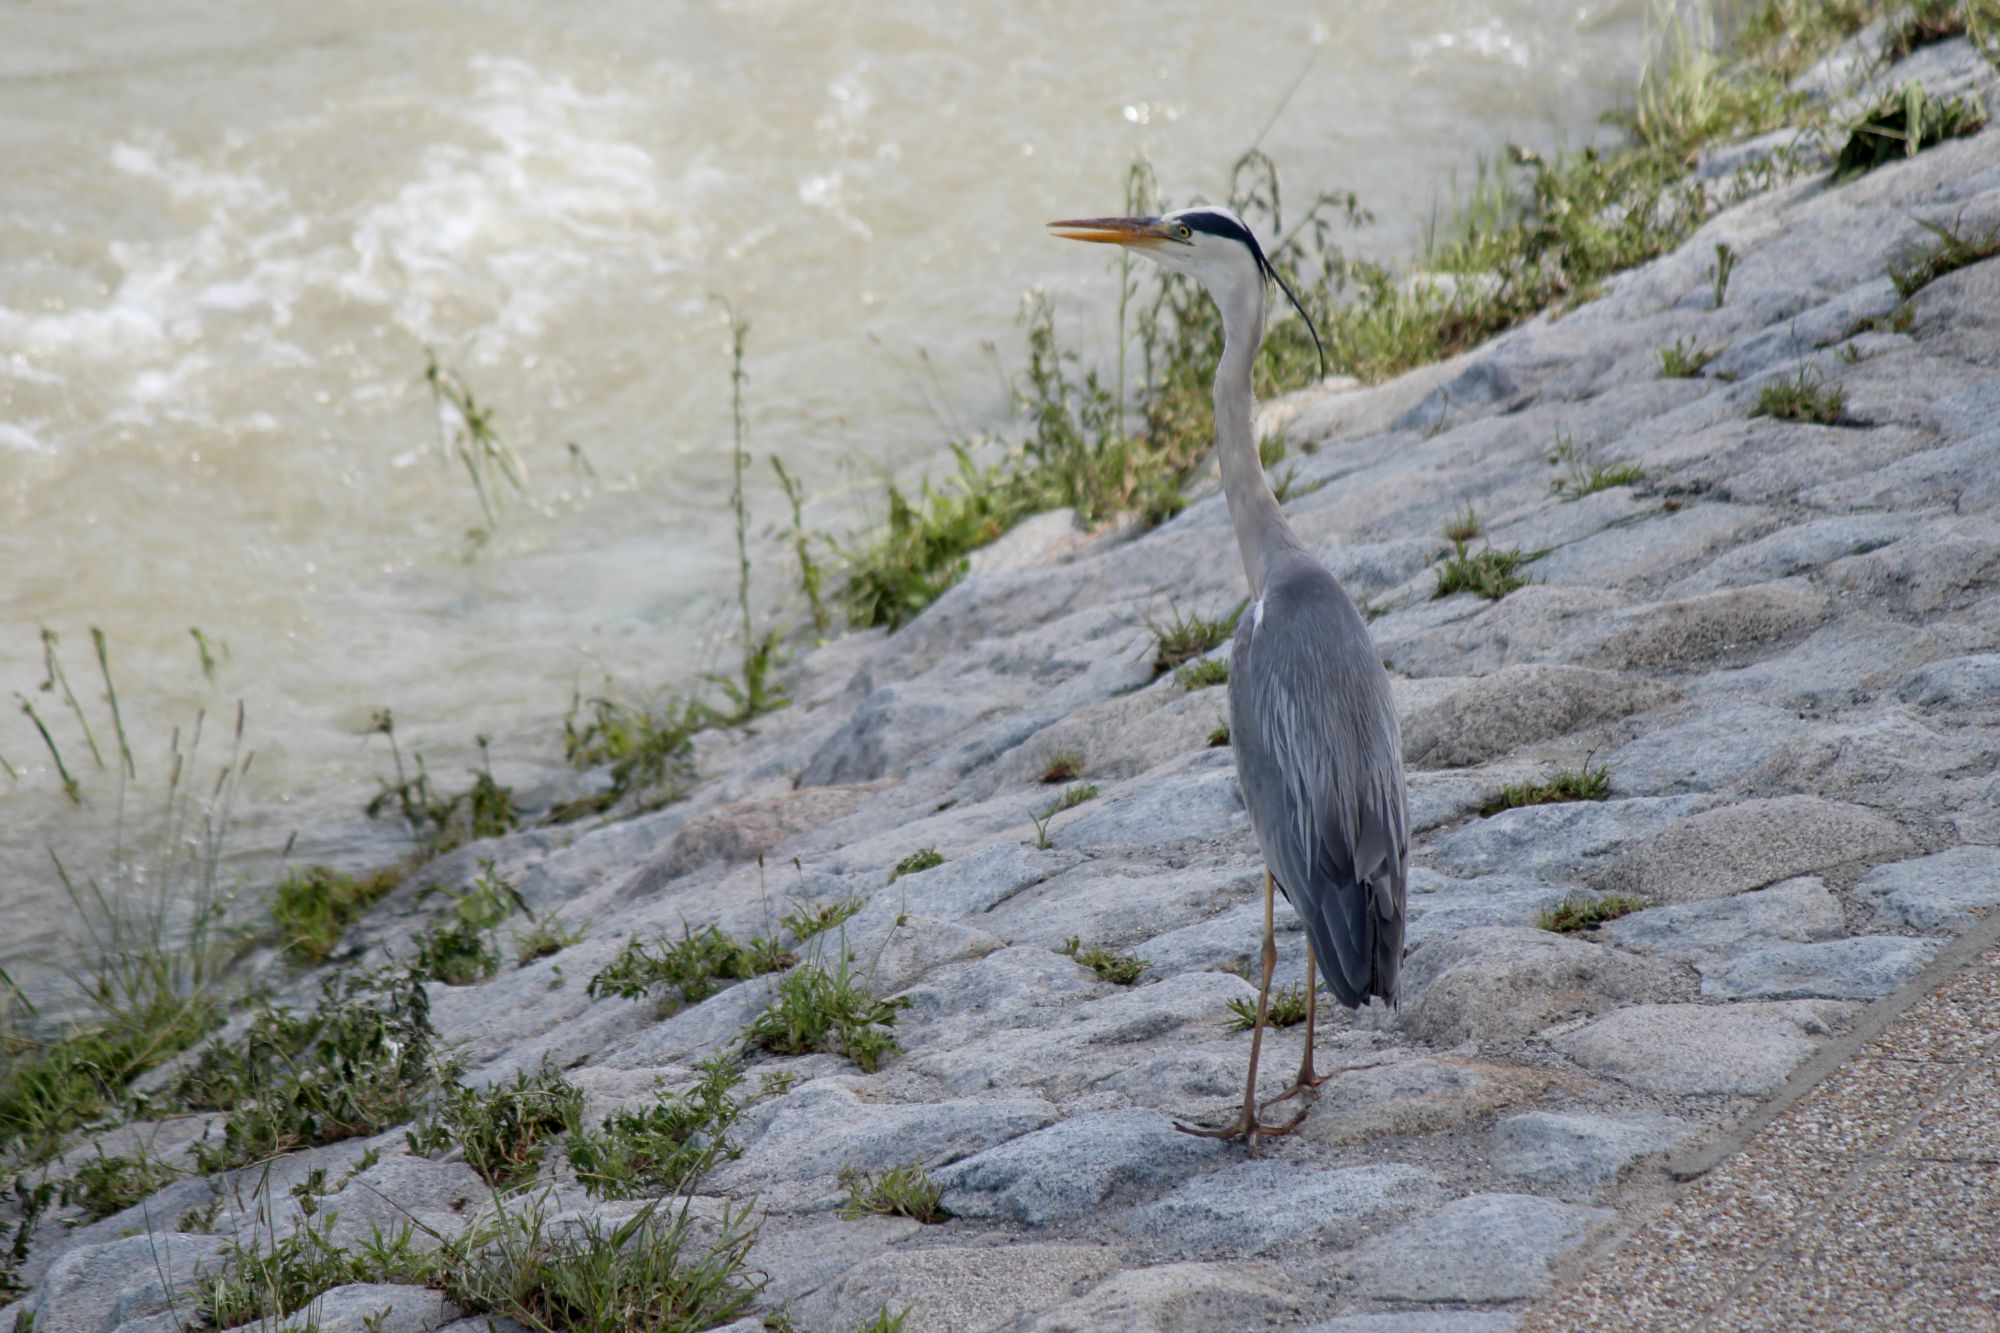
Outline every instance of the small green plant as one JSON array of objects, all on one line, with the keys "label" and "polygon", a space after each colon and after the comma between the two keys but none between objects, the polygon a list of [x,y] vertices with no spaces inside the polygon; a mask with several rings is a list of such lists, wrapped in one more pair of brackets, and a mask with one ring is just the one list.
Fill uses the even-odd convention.
[{"label": "small green plant", "polygon": [[[893,1313],[885,1303],[871,1319],[859,1329],[857,1333],[902,1333],[909,1309]],[[29,1331],[17,1329],[17,1333],[29,1333]]]},{"label": "small green plant", "polygon": [[1542,912],[1536,921],[1539,928],[1556,933],[1573,933],[1589,929],[1644,908],[1647,904],[1637,897],[1615,894],[1597,898],[1573,894],[1556,907]]},{"label": "small green plant", "polygon": [[513,936],[517,965],[523,966],[571,947],[585,939],[588,932],[584,926],[569,926],[553,915],[534,919],[527,930],[514,932]]},{"label": "small green plant", "polygon": [[1608,769],[1601,766],[1593,768],[1587,762],[1579,769],[1558,771],[1545,781],[1512,783],[1505,785],[1499,799],[1480,810],[1483,815],[1492,815],[1508,809],[1537,805],[1581,801],[1602,801],[1610,797]]},{"label": "small green plant", "polygon": [[945,863],[946,858],[939,854],[934,847],[923,847],[896,862],[889,873],[887,882],[892,884],[902,876],[921,872]]},{"label": "small green plant", "polygon": [[1447,521],[1443,533],[1446,539],[1456,544],[1468,543],[1481,535],[1484,525],[1469,501],[1462,510],[1457,512]]},{"label": "small green plant", "polygon": [[721,983],[744,980],[791,966],[794,957],[775,942],[760,936],[741,942],[712,925],[698,932],[684,925],[682,939],[671,942],[663,935],[650,944],[630,937],[612,963],[592,977],[588,992],[594,999],[608,995],[637,1000],[652,994],[667,1013],[704,1000],[719,991]]},{"label": "small green plant", "polygon": [[1275,435],[1265,436],[1258,441],[1258,451],[1260,464],[1267,472],[1287,457],[1288,445],[1284,435],[1280,433]]},{"label": "small green plant", "polygon": [[397,739],[392,711],[384,708],[375,714],[371,730],[388,738],[396,777],[378,779],[379,791],[363,809],[371,820],[392,809],[400,813],[424,858],[434,857],[471,841],[504,835],[518,827],[521,819],[513,804],[511,789],[499,784],[492,773],[488,736],[475,737],[481,756],[481,768],[472,771],[472,786],[449,796],[432,783],[421,753],[413,753],[411,766],[405,766]]},{"label": "small green plant", "polygon": [[1751,417],[1768,416],[1778,419],[1802,421],[1834,426],[1840,420],[1844,407],[1844,392],[1839,386],[1827,384],[1817,370],[1802,364],[1793,376],[1772,381],[1763,386]]},{"label": "small green plant", "polygon": [[1738,257],[1731,247],[1723,243],[1717,243],[1714,248],[1715,260],[1710,269],[1713,292],[1713,307],[1720,310],[1725,302],[1727,287]]},{"label": "small green plant", "polygon": [[1056,952],[1066,955],[1095,973],[1100,980],[1126,987],[1134,983],[1150,965],[1148,961],[1133,955],[1114,952],[1099,946],[1083,948],[1079,937],[1071,936]]},{"label": "small green plant", "polygon": [[567,1140],[567,1157],[588,1191],[599,1197],[624,1198],[687,1192],[714,1164],[739,1155],[726,1136],[742,1111],[734,1095],[744,1076],[738,1064],[726,1055],[718,1054],[700,1066],[701,1078],[683,1094],[662,1094],[645,1110],[621,1110],[605,1117],[599,1130],[575,1129]]},{"label": "small green plant", "polygon": [[1084,760],[1082,754],[1072,751],[1063,751],[1050,756],[1041,773],[1040,781],[1046,785],[1072,781],[1081,774]]},{"label": "small green plant", "polygon": [[1577,446],[1573,437],[1558,433],[1550,464],[1564,470],[1551,484],[1551,491],[1571,501],[1609,488],[1636,484],[1644,479],[1643,469],[1632,463],[1607,465],[1597,462],[1592,449]]},{"label": "small green plant", "polygon": [[1070,785],[1051,801],[1042,813],[1042,818],[1047,819],[1058,813],[1074,808],[1096,797],[1099,792],[1098,785],[1089,783]]},{"label": "small green plant", "polygon": [[1876,106],[1851,131],[1836,160],[1831,183],[1837,186],[1887,163],[1908,157],[1946,140],[1976,133],[1986,122],[1985,110],[1976,96],[1954,97],[1948,102],[1929,94],[1918,81],[1910,81]]},{"label": "small green plant", "polygon": [[725,1325],[745,1314],[755,1301],[762,1283],[749,1273],[745,1256],[756,1234],[747,1208],[726,1209],[719,1218],[696,1220],[685,1206],[672,1214],[651,1203],[615,1226],[592,1219],[575,1226],[551,1227],[538,1203],[501,1211],[495,1222],[472,1239],[447,1244],[437,1284],[447,1299],[468,1313],[502,1316],[533,1330],[572,1333],[692,1333]]},{"label": "small green plant", "polygon": [[454,901],[449,913],[415,937],[417,954],[413,969],[419,975],[451,985],[472,985],[497,973],[501,962],[494,931],[517,908],[526,908],[509,883],[495,875],[492,861],[486,861],[483,873],[463,893],[432,886],[416,895],[419,903],[434,893],[444,893]]},{"label": "small green plant", "polygon": [[285,952],[298,963],[315,964],[322,962],[338,942],[349,924],[402,881],[402,867],[387,867],[360,878],[326,866],[310,866],[291,870],[275,889],[272,912]]},{"label": "small green plant", "polygon": [[171,1096],[190,1108],[229,1110],[220,1144],[204,1138],[194,1146],[202,1172],[222,1171],[297,1149],[378,1132],[411,1119],[436,1080],[450,1070],[434,1057],[435,1034],[422,978],[413,973],[384,972],[326,978],[319,1003],[305,1016],[280,1009],[261,1010],[239,1038],[206,1046],[169,1086]]},{"label": "small green plant", "polygon": [[1891,264],[1889,275],[1906,304],[1898,310],[1908,310],[1908,298],[1942,276],[2000,254],[2000,226],[1991,227],[1981,235],[1969,235],[1961,231],[1959,221],[1949,226],[1918,218],[1919,223],[1937,239],[1935,243],[1920,250],[1906,260]]},{"label": "small green plant", "polygon": [[1489,600],[1497,600],[1528,583],[1528,579],[1518,571],[1535,557],[1516,548],[1498,549],[1489,546],[1472,553],[1463,542],[1454,544],[1453,553],[1437,569],[1433,600],[1462,591],[1472,592]]},{"label": "small green plant", "polygon": [[97,1155],[82,1163],[60,1186],[60,1201],[63,1205],[78,1204],[94,1219],[120,1212],[146,1198],[180,1177],[179,1171],[139,1149],[136,1156],[104,1155],[100,1149]]},{"label": "small green plant", "polygon": [[1185,690],[1190,691],[1226,684],[1229,679],[1229,660],[1222,657],[1204,657],[1181,667],[1175,672],[1175,683]]},{"label": "small green plant", "polygon": [[1864,333],[1891,333],[1907,335],[1913,331],[1915,323],[1915,313],[1913,304],[1907,299],[1899,304],[1886,316],[1873,316],[1857,321],[1847,330],[1846,337],[1851,338]]},{"label": "small green plant", "polygon": [[8,1303],[25,1288],[21,1273],[30,1255],[32,1234],[55,1195],[56,1185],[47,1179],[32,1188],[18,1174],[11,1182],[11,1193],[16,1215],[12,1234],[6,1250],[0,1253],[0,1306]]},{"label": "small green plant", "polygon": [[607,790],[556,812],[557,821],[606,810],[632,794],[646,796],[649,804],[663,804],[678,798],[694,782],[693,737],[719,720],[712,710],[695,700],[676,696],[653,708],[602,695],[586,699],[577,692],[564,719],[566,758],[579,771],[607,766],[611,785]]},{"label": "small green plant", "polygon": [[500,1189],[533,1177],[538,1171],[546,1140],[575,1127],[582,1112],[583,1092],[546,1065],[534,1075],[518,1070],[513,1083],[497,1083],[483,1090],[452,1084],[405,1135],[412,1153],[433,1158],[454,1147],[461,1149],[466,1163],[489,1185]]},{"label": "small green plant", "polygon": [[[1307,1016],[1308,998],[1303,984],[1293,984],[1274,990],[1269,999],[1266,1015],[1266,1026],[1287,1027],[1303,1022]],[[1232,1015],[1230,1026],[1234,1031],[1250,1031],[1256,1024],[1256,1001],[1239,997],[1230,999],[1226,1004]]]},{"label": "small green plant", "polygon": [[1207,737],[1207,743],[1209,747],[1214,748],[1227,747],[1230,743],[1231,732],[1229,725],[1225,723],[1213,729]]},{"label": "small green plant", "polygon": [[1233,633],[1243,610],[1249,604],[1245,598],[1226,617],[1212,620],[1197,614],[1183,615],[1177,607],[1172,609],[1172,619],[1168,621],[1147,620],[1146,627],[1152,632],[1155,642],[1153,658],[1155,673],[1161,674],[1208,653],[1228,640]]},{"label": "small green plant", "polygon": [[803,494],[798,481],[787,471],[778,455],[772,454],[769,459],[790,507],[791,515],[790,540],[799,569],[800,588],[807,601],[815,632],[823,637],[831,627],[831,617],[823,597],[824,571],[812,553],[810,536],[803,523]]},{"label": "small green plant", "polygon": [[939,1205],[941,1192],[921,1165],[913,1163],[889,1168],[880,1172],[866,1172],[851,1166],[842,1168],[838,1178],[850,1193],[849,1203],[842,1208],[841,1217],[852,1220],[871,1215],[908,1217],[921,1223],[942,1222],[947,1216]]},{"label": "small green plant", "polygon": [[1661,378],[1696,378],[1718,354],[1712,349],[1701,347],[1691,338],[1677,338],[1674,344],[1660,349]]},{"label": "small green plant", "polygon": [[891,1031],[897,1013],[908,1005],[908,999],[876,1000],[844,951],[830,967],[822,960],[798,965],[779,980],[773,1000],[745,1029],[746,1044],[781,1056],[819,1051],[845,1055],[868,1073],[876,1071],[887,1056],[901,1049]]},{"label": "small green plant", "polygon": [[864,900],[856,895],[816,905],[796,901],[791,910],[780,917],[780,926],[791,935],[794,940],[802,942],[823,932],[836,928],[859,912],[865,905]]},{"label": "small green plant", "polygon": [[497,533],[499,486],[503,481],[517,494],[526,494],[526,472],[518,455],[495,428],[492,409],[479,404],[470,387],[457,372],[442,366],[428,350],[425,377],[432,395],[441,454],[462,464],[473,484],[484,520],[483,526],[468,530],[469,549],[475,550]]},{"label": "small green plant", "polygon": [[[485,1235],[479,1228],[445,1247],[419,1241],[416,1225],[407,1222],[390,1233],[371,1225],[370,1235],[350,1249],[334,1240],[335,1213],[320,1213],[318,1200],[324,1185],[323,1172],[315,1172],[291,1191],[300,1212],[295,1226],[281,1238],[272,1225],[262,1233],[227,1243],[221,1265],[199,1272],[194,1290],[194,1311],[208,1327],[226,1329],[268,1320],[306,1314],[305,1328],[317,1327],[312,1311],[317,1298],[330,1288],[343,1285],[386,1283],[435,1287],[441,1285],[466,1247]],[[288,1329],[302,1327],[288,1322],[281,1326]]]}]

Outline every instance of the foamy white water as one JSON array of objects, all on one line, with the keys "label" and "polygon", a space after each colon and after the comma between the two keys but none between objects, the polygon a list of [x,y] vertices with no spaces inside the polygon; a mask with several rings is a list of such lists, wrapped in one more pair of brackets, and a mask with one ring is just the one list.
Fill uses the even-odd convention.
[{"label": "foamy white water", "polygon": [[[1354,189],[1382,220],[1356,247],[1388,257],[1409,250],[1483,152],[1588,137],[1599,114],[1629,97],[1644,42],[1643,0],[1377,0],[958,6],[594,0],[571,4],[105,0],[88,6],[0,4],[0,688],[24,691],[57,736],[88,803],[72,809],[27,718],[0,710],[0,821],[1,967],[49,957],[66,915],[45,846],[102,869],[117,797],[55,694],[44,694],[40,625],[59,631],[68,673],[108,749],[87,627],[105,628],[140,772],[126,803],[134,816],[156,808],[171,728],[243,700],[256,757],[235,845],[263,859],[295,829],[313,854],[386,855],[394,839],[357,816],[388,760],[367,722],[383,706],[454,786],[481,732],[506,778],[529,784],[559,758],[555,722],[577,681],[663,689],[713,663],[730,591],[728,301],[751,322],[749,405],[759,524],[783,516],[763,455],[777,451],[806,484],[811,524],[840,531],[861,520],[877,477],[937,458],[952,431],[1003,428],[1009,410],[986,342],[1015,365],[1021,291],[1047,284],[1075,342],[1108,351],[1110,283],[1101,254],[1044,242],[1044,219],[1116,210],[1127,163],[1145,153],[1172,199],[1220,196],[1229,165],[1262,131],[1295,199],[1321,188]],[[427,348],[463,373],[529,466],[529,495],[507,500],[497,537],[469,561],[464,533],[480,519],[467,478],[442,458],[422,369]],[[202,677],[191,627],[224,646],[213,684]],[[769,546],[757,578],[775,596],[783,567]]]}]

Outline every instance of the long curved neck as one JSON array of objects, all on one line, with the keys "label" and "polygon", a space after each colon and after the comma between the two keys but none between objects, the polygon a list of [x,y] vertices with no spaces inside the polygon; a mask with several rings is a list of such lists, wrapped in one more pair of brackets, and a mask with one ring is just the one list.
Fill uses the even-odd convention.
[{"label": "long curved neck", "polygon": [[1266,478],[1259,456],[1255,434],[1252,372],[1262,338],[1265,293],[1262,281],[1236,283],[1227,291],[1213,294],[1222,313],[1225,343],[1213,385],[1217,450],[1225,498],[1253,597],[1261,597],[1269,569],[1286,551],[1303,549],[1287,523]]}]

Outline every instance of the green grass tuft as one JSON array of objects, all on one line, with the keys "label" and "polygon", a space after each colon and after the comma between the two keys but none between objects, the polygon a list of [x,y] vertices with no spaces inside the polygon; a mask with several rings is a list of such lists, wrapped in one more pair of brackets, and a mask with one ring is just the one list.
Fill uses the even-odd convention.
[{"label": "green grass tuft", "polygon": [[296,961],[309,965],[322,962],[338,942],[348,925],[373,903],[395,888],[404,876],[402,867],[383,868],[361,879],[326,866],[312,866],[291,870],[275,889],[272,911],[285,952]]},{"label": "green grass tuft", "polygon": [[947,1215],[940,1206],[941,1192],[920,1164],[907,1164],[877,1172],[865,1172],[851,1166],[842,1168],[838,1178],[849,1190],[849,1203],[842,1208],[841,1217],[851,1220],[871,1215],[907,1217],[925,1224],[943,1222]]},{"label": "green grass tuft", "polygon": [[791,966],[795,958],[774,941],[760,936],[741,942],[712,925],[697,933],[684,925],[682,939],[672,942],[659,935],[651,945],[631,937],[611,963],[592,977],[587,991],[594,999],[609,995],[635,1000],[652,995],[667,1013],[709,998],[724,982],[744,980]]},{"label": "green grass tuft", "polygon": [[500,1213],[496,1222],[470,1239],[451,1242],[436,1286],[466,1313],[501,1316],[534,1330],[563,1330],[567,1333],[694,1333],[731,1323],[751,1310],[762,1284],[747,1267],[747,1252],[756,1235],[747,1208],[726,1209],[719,1218],[696,1218],[686,1207],[673,1212],[651,1202],[629,1218],[612,1226],[591,1218],[577,1225],[552,1226],[537,1203]]},{"label": "green grass tuft", "polygon": [[[2000,226],[1996,226],[1979,235],[1969,235],[1961,231],[1957,222],[1949,226],[1920,219],[1919,223],[1938,239],[1934,244],[1920,250],[1906,260],[1891,265],[1889,275],[1905,301],[1930,283],[1950,273],[2000,254]],[[1893,330],[1907,333],[1907,328]]]},{"label": "green grass tuft", "polygon": [[1839,386],[1827,384],[1817,370],[1802,365],[1792,378],[1775,380],[1763,386],[1751,416],[1769,416],[1777,419],[1802,421],[1831,426],[1839,422],[1844,408],[1844,392]]},{"label": "green grass tuft", "polygon": [[1245,598],[1224,618],[1210,620],[1198,614],[1183,615],[1177,607],[1173,609],[1171,621],[1147,621],[1146,626],[1152,632],[1155,642],[1153,658],[1155,674],[1164,673],[1205,655],[1229,640],[1248,602]]},{"label": "green grass tuft", "polygon": [[1214,748],[1227,747],[1230,743],[1231,732],[1229,725],[1225,723],[1212,730],[1207,737],[1207,743],[1209,747]]},{"label": "green grass tuft", "polygon": [[1209,657],[1199,659],[1180,668],[1175,672],[1175,681],[1183,690],[1192,691],[1227,684],[1229,677],[1229,660],[1222,657]]},{"label": "green grass tuft", "polygon": [[701,1078],[682,1094],[662,1094],[645,1110],[623,1110],[607,1116],[598,1130],[576,1129],[570,1134],[566,1149],[570,1163],[589,1192],[600,1197],[625,1198],[687,1193],[716,1163],[739,1155],[726,1136],[742,1112],[734,1094],[743,1079],[741,1068],[727,1054],[718,1054],[699,1066]]},{"label": "green grass tuft", "polygon": [[819,1051],[845,1055],[867,1072],[875,1072],[887,1056],[901,1049],[891,1032],[896,1014],[910,1003],[907,999],[877,1000],[844,951],[830,968],[823,962],[808,962],[795,967],[779,981],[772,1003],[752,1021],[745,1033],[746,1044],[774,1054],[789,1055]]},{"label": "green grass tuft", "polygon": [[1056,951],[1070,957],[1080,965],[1092,970],[1100,980],[1127,987],[1134,983],[1150,965],[1148,961],[1134,955],[1117,953],[1096,945],[1087,949],[1082,947],[1079,937],[1072,936]]},{"label": "green grass tuft", "polygon": [[1697,378],[1707,364],[1714,360],[1718,353],[1712,349],[1700,347],[1692,338],[1679,338],[1672,346],[1660,348],[1661,378]]},{"label": "green grass tuft", "polygon": [[1479,537],[1483,531],[1483,524],[1474,507],[1468,502],[1462,511],[1456,512],[1446,524],[1442,534],[1446,539],[1456,544],[1465,544]]},{"label": "green grass tuft", "polygon": [[1508,809],[1544,804],[1580,801],[1602,801],[1610,797],[1608,769],[1602,766],[1593,768],[1586,763],[1581,769],[1559,771],[1544,781],[1506,784],[1498,800],[1481,809],[1481,814],[1489,816]]},{"label": "green grass tuft", "polygon": [[181,1171],[152,1157],[142,1149],[134,1156],[104,1155],[100,1147],[97,1155],[85,1161],[60,1185],[60,1202],[65,1205],[78,1204],[90,1218],[100,1218],[122,1211],[146,1198],[181,1177]]},{"label": "green grass tuft", "polygon": [[1045,764],[1039,780],[1045,784],[1069,782],[1081,774],[1084,758],[1079,752],[1063,751],[1050,756]]},{"label": "green grass tuft", "polygon": [[925,847],[904,857],[894,865],[889,873],[887,882],[892,884],[904,875],[919,873],[944,863],[946,858],[939,854],[934,847]]},{"label": "green grass tuft", "polygon": [[1433,600],[1463,591],[1471,592],[1490,600],[1497,600],[1526,585],[1529,580],[1518,571],[1536,557],[1514,548],[1502,550],[1489,546],[1475,553],[1468,551],[1465,542],[1454,543],[1453,553],[1437,569]]},{"label": "green grass tuft", "polygon": [[1608,895],[1596,900],[1582,895],[1574,895],[1552,909],[1542,912],[1537,919],[1538,928],[1557,933],[1573,933],[1591,929],[1606,922],[1642,909],[1648,905],[1643,900],[1629,895]]},{"label": "green grass tuft", "polygon": [[[1276,989],[1271,993],[1266,1012],[1266,1026],[1287,1027],[1304,1022],[1308,1012],[1308,998],[1303,984],[1294,984]],[[1254,1028],[1256,1020],[1256,1003],[1255,999],[1232,998],[1227,1005],[1232,1014],[1231,1029],[1237,1031],[1248,1031]]]},{"label": "green grass tuft", "polygon": [[461,1149],[466,1163],[491,1187],[508,1187],[535,1177],[548,1139],[577,1127],[585,1095],[558,1072],[546,1066],[534,1075],[518,1070],[513,1084],[501,1083],[477,1090],[458,1085],[450,1086],[405,1135],[412,1153],[433,1158],[454,1147]]},{"label": "green grass tuft", "polygon": [[1636,484],[1644,479],[1643,469],[1632,463],[1606,465],[1596,462],[1593,449],[1577,446],[1571,436],[1559,434],[1550,461],[1552,466],[1559,466],[1563,473],[1551,482],[1552,493],[1574,500],[1603,490]]},{"label": "green grass tuft", "polygon": [[1940,99],[1925,91],[1920,82],[1910,81],[1877,105],[1852,129],[1836,160],[1831,183],[1837,186],[1890,162],[1905,158],[1949,139],[1974,134],[1986,124],[1986,112],[1976,96]]},{"label": "green grass tuft", "polygon": [[434,1057],[435,1033],[421,976],[385,973],[333,976],[324,981],[320,1002],[305,1016],[281,1009],[259,1011],[241,1037],[209,1045],[170,1083],[170,1095],[192,1109],[228,1110],[220,1144],[206,1138],[194,1145],[201,1171],[222,1171],[298,1149],[380,1132],[413,1118],[430,1088],[450,1069]]}]

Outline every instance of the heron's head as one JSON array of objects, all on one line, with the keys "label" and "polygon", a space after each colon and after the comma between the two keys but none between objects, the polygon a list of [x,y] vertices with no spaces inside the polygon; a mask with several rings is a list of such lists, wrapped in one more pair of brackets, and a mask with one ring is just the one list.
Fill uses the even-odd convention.
[{"label": "heron's head", "polygon": [[1312,318],[1268,258],[1254,234],[1235,212],[1225,207],[1200,205],[1152,217],[1098,218],[1051,222],[1047,224],[1059,238],[1124,246],[1201,283],[1225,307],[1233,295],[1248,288],[1261,295],[1267,282],[1275,282],[1306,321],[1325,368],[1325,353]]}]

